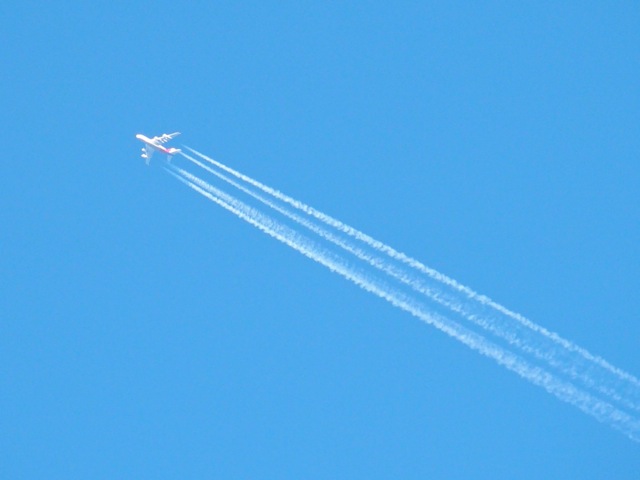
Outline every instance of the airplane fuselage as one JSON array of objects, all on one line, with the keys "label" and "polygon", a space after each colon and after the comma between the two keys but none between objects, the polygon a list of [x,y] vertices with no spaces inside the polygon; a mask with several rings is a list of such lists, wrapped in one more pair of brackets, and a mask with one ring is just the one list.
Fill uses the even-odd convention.
[{"label": "airplane fuselage", "polygon": [[174,153],[173,150],[168,149],[163,146],[158,144],[151,139],[146,136],[142,134],[137,134],[135,137],[151,147],[159,151],[168,155],[172,155]]},{"label": "airplane fuselage", "polygon": [[141,157],[145,159],[147,165],[149,165],[151,157],[156,150],[167,155],[168,161],[171,161],[172,156],[182,151],[176,148],[168,148],[164,146],[164,144],[178,135],[180,135],[180,132],[175,132],[170,134],[164,134],[150,138],[142,134],[137,134],[136,138],[144,143],[145,145],[142,149]]}]

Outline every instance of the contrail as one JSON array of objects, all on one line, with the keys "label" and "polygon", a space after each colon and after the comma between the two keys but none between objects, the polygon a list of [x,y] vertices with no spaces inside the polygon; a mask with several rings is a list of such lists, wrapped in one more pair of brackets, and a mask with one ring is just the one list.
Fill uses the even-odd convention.
[{"label": "contrail", "polygon": [[564,401],[575,406],[592,417],[620,431],[636,442],[640,442],[640,421],[626,413],[565,381],[563,381],[539,367],[533,366],[520,357],[472,332],[452,320],[430,311],[424,304],[412,297],[392,287],[385,282],[353,267],[340,256],[325,249],[292,229],[216,188],[199,178],[177,167],[164,168],[192,189],[264,232],[368,291],[440,330],[476,351],[486,356]]},{"label": "contrail", "polygon": [[[479,294],[440,273],[339,221],[309,206],[228,167],[186,146],[191,151],[215,166],[275,198],[368,245],[376,251],[413,268],[437,283],[425,284],[424,277],[409,273],[378,257],[369,255],[350,242],[346,242],[314,224],[234,182],[219,172],[213,170],[186,154],[181,154],[194,163],[328,240],[428,297],[527,353],[535,356],[587,387],[598,391],[628,408],[640,411],[640,381],[633,376],[611,365],[603,359],[570,342]],[[464,296],[452,295],[442,291],[438,284],[452,288]]]},{"label": "contrail", "polygon": [[305,218],[298,215],[270,200],[262,195],[251,190],[236,182],[225,175],[211,168],[190,156],[183,153],[182,155],[193,163],[250,196],[327,240],[408,286],[454,312],[460,314],[477,325],[504,339],[511,345],[517,347],[539,359],[546,361],[552,366],[559,369],[564,373],[582,381],[588,386],[595,388],[624,404],[625,399],[621,398],[614,392],[607,391],[599,385],[595,385],[591,378],[572,371],[573,365],[567,365],[557,361],[554,355],[524,341],[513,329],[508,330],[485,319],[484,317],[472,314],[450,299],[438,289],[424,284],[420,279],[411,278],[403,271],[379,257],[370,255],[358,247],[344,240]]}]

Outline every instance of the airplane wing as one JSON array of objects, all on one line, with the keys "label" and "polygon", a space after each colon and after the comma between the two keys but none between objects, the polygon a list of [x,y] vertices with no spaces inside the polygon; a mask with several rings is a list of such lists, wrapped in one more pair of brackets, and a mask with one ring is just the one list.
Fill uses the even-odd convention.
[{"label": "airplane wing", "polygon": [[145,160],[146,164],[149,165],[151,157],[152,157],[154,150],[154,149],[146,145],[143,148],[143,153],[142,157],[146,159]]},{"label": "airplane wing", "polygon": [[175,133],[168,134],[164,134],[160,136],[156,137],[154,137],[154,140],[161,144],[165,143],[179,135],[180,135],[180,132],[173,132]]}]

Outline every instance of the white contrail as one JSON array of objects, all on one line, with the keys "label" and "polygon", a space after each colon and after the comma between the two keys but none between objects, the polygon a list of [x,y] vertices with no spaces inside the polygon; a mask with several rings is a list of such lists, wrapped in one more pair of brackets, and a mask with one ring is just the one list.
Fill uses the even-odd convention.
[{"label": "white contrail", "polygon": [[[603,359],[543,328],[451,279],[355,229],[311,207],[222,164],[190,148],[185,147],[210,163],[260,190],[363,242],[379,252],[412,267],[435,281],[454,289],[481,305],[468,305],[459,296],[453,297],[442,291],[436,285],[426,286],[423,280],[396,268],[378,257],[372,257],[354,245],[343,241],[298,216],[293,215],[263,197],[240,186],[223,175],[211,169],[189,156],[183,153],[186,158],[269,206],[385,272],[442,305],[463,316],[474,323],[499,336],[511,344],[547,362],[575,380],[581,381],[585,386],[595,389],[627,407],[640,411],[640,381],[633,376],[611,365]],[[494,311],[484,312],[478,311],[480,306],[491,307]],[[506,316],[502,321],[494,318],[496,311]],[[526,338],[533,334],[541,337]],[[612,373],[616,379],[609,378]]]},{"label": "white contrail", "polygon": [[426,285],[418,279],[409,277],[405,272],[397,268],[379,257],[370,255],[358,247],[346,241],[314,223],[271,201],[262,195],[251,190],[234,181],[225,175],[211,168],[190,156],[183,153],[182,155],[193,163],[241,191],[308,229],[359,258],[431,299],[455,312],[465,316],[476,324],[508,341],[508,343],[552,364],[555,368],[564,368],[568,374],[568,368],[558,363],[548,354],[523,342],[514,332],[506,331],[487,321],[483,318],[469,313],[462,309],[458,304],[451,301],[439,290]]},{"label": "white contrail", "polygon": [[413,278],[380,257],[370,255],[352,243],[346,241],[314,223],[294,213],[260,194],[249,189],[231,179],[222,173],[211,168],[190,156],[183,153],[182,155],[196,165],[214,175],[248,195],[308,229],[328,241],[340,247],[397,280],[454,312],[463,316],[475,324],[507,341],[511,345],[520,349],[524,352],[546,362],[552,367],[575,380],[582,382],[587,387],[592,388],[629,408],[640,410],[638,406],[621,395],[615,390],[599,382],[583,371],[576,371],[575,362],[558,358],[557,345],[551,345],[551,351],[548,347],[540,346],[523,336],[522,327],[518,329],[508,325],[498,324],[480,315],[475,314],[462,307],[456,299],[452,299],[436,287],[426,285],[418,278]]},{"label": "white contrail", "polygon": [[632,416],[560,379],[540,368],[531,365],[518,356],[488,341],[481,336],[442,316],[429,311],[421,302],[390,286],[376,277],[369,276],[351,266],[341,257],[323,248],[297,232],[214,187],[197,177],[181,169],[171,166],[167,171],[197,192],[269,235],[342,276],[369,292],[374,294],[440,330],[476,351],[486,356],[564,401],[575,406],[587,414],[625,434],[634,441],[640,442],[640,421]]},{"label": "white contrail", "polygon": [[605,360],[592,354],[586,350],[534,323],[517,313],[509,310],[505,307],[495,302],[488,297],[480,294],[435,270],[350,226],[319,211],[301,202],[259,182],[189,147],[184,146],[190,151],[223,170],[286,203],[365,243],[375,249],[385,253],[395,259],[407,264],[437,280],[462,292],[474,299],[516,319],[529,328],[553,339],[568,349],[580,353],[588,359],[598,363],[640,387],[640,380],[610,364]]}]

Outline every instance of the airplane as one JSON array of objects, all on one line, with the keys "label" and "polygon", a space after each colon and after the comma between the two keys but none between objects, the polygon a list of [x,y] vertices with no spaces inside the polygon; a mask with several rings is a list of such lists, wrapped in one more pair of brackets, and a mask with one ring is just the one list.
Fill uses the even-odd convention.
[{"label": "airplane", "polygon": [[182,151],[176,148],[167,148],[162,145],[180,134],[180,132],[175,132],[171,134],[164,134],[151,138],[146,137],[145,135],[139,134],[135,135],[137,139],[142,141],[145,145],[142,149],[142,158],[146,159],[146,164],[149,165],[151,157],[155,149],[156,150],[168,155],[168,160],[170,161],[173,155]]}]

